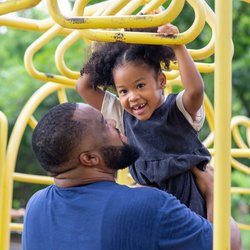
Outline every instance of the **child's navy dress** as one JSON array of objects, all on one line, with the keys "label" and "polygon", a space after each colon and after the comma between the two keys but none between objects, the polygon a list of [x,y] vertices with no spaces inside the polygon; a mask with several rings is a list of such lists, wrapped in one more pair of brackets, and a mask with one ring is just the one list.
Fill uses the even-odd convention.
[{"label": "child's navy dress", "polygon": [[195,179],[190,170],[192,167],[197,166],[201,169],[204,169],[206,164],[210,161],[211,157],[208,151],[199,140],[197,131],[192,127],[176,105],[176,94],[170,94],[162,105],[155,111],[150,119],[145,121],[140,121],[130,114],[124,111],[124,124],[125,132],[130,144],[139,147],[142,152],[141,156],[130,168],[130,172],[133,178],[139,183],[145,185],[154,185],[176,196],[180,201],[188,206],[192,210],[206,218],[206,204],[197,187]]}]

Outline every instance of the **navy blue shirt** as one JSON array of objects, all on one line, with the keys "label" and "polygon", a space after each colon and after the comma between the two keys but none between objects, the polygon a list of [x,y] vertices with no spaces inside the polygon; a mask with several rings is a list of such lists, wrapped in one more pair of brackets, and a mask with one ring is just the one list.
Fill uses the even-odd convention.
[{"label": "navy blue shirt", "polygon": [[180,203],[174,196],[155,188],[131,188],[111,182],[97,182],[92,184],[77,187],[67,188],[59,188],[54,185],[48,187],[35,193],[27,205],[22,238],[23,250],[142,250],[161,250],[165,249],[186,250],[212,250],[212,226],[208,221],[194,213],[185,206]]},{"label": "navy blue shirt", "polygon": [[139,183],[145,185],[154,185],[176,196],[181,202],[185,204],[191,209],[206,218],[206,207],[205,202],[198,189],[193,175],[190,170],[192,167],[197,166],[201,169],[210,161],[211,157],[208,151],[199,140],[197,131],[192,127],[176,105],[176,98],[177,94],[170,94],[165,101],[153,114],[150,119],[143,121],[142,122],[124,110],[124,122],[125,132],[130,144],[139,147],[142,153],[140,157],[130,168],[130,172],[133,178]]}]

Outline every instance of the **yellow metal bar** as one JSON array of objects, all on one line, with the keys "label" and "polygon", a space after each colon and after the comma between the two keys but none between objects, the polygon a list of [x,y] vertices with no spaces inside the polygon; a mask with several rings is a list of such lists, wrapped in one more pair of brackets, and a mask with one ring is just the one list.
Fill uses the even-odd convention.
[{"label": "yellow metal bar", "polygon": [[[250,170],[249,166],[247,166],[232,158],[231,161],[232,166],[236,169],[246,174],[250,175]],[[249,154],[248,155],[249,157]]]},{"label": "yellow metal bar", "polygon": [[7,149],[6,156],[6,167],[3,185],[4,187],[3,198],[2,215],[2,219],[3,217],[1,228],[4,228],[4,231],[1,233],[2,239],[0,243],[0,250],[9,250],[10,232],[10,223],[11,219],[10,216],[10,212],[12,205],[13,183],[13,175],[19,146],[26,126],[31,116],[36,109],[45,98],[52,93],[61,89],[62,85],[59,84],[47,83],[35,92],[23,108],[18,118],[12,131]]},{"label": "yellow metal bar", "polygon": [[[30,19],[26,18],[18,17],[0,16],[0,25],[3,26],[7,26],[12,28],[23,29],[21,30],[40,31],[44,31],[50,28],[54,23],[51,19],[37,20]],[[66,30],[68,29],[63,29]]]},{"label": "yellow metal bar", "polygon": [[57,95],[60,103],[63,103],[68,102],[67,96],[66,93],[65,88],[61,88],[57,91]]},{"label": "yellow metal bar", "polygon": [[15,172],[14,174],[13,172],[13,180],[16,181],[20,182],[29,183],[40,184],[49,185],[53,183],[54,183],[53,178],[47,176],[43,176],[27,174],[19,173]]},{"label": "yellow metal bar", "polygon": [[[79,77],[79,71],[73,71],[69,69],[66,65],[64,58],[64,56],[66,52],[77,40],[81,38],[81,34],[76,30],[69,35],[58,45],[56,50],[55,57],[56,66],[60,73],[66,77],[74,79],[78,79]],[[125,6],[127,7],[123,9],[117,14],[123,14],[127,12],[131,12],[140,5],[146,2],[144,1],[146,0],[135,0],[130,2],[130,3],[134,5]],[[80,14],[86,3],[85,3],[81,1],[77,1],[74,6],[73,13],[75,15],[80,15]],[[112,12],[115,10],[112,8],[107,8],[106,12],[104,13],[110,15],[110,12]]]},{"label": "yellow metal bar", "polygon": [[[80,78],[79,77],[79,72],[70,70],[66,65],[64,58],[64,56],[67,50],[68,49],[81,37],[80,33],[76,30],[75,30],[60,43],[56,50],[55,56],[55,60],[57,68],[61,74],[69,78],[76,79]],[[79,4],[76,2],[74,6],[73,13],[75,15],[80,15],[83,6]],[[125,11],[128,12],[133,10],[129,8],[128,8],[124,9],[122,9],[123,14]],[[142,0],[135,0],[141,4],[146,1]],[[106,14],[110,14],[107,10],[113,11],[112,10],[114,9],[107,9],[105,12]],[[80,3],[82,4],[81,0]],[[135,2],[130,2],[133,3]]]},{"label": "yellow metal bar", "polygon": [[40,0],[7,0],[9,1],[0,2],[0,15],[1,15],[17,11],[25,9],[34,7],[35,6],[42,1]]},{"label": "yellow metal bar", "polygon": [[[67,49],[75,43],[80,37],[80,33],[76,30],[75,30],[60,43],[57,47],[55,54],[55,60],[56,66],[60,73],[65,76],[69,78],[78,79],[79,77],[79,71],[73,71],[69,69],[66,65],[64,58],[65,53]],[[80,15],[85,9],[85,7],[87,3],[87,1],[85,1],[77,0],[74,5],[73,12],[73,14],[78,15]]]},{"label": "yellow metal bar", "polygon": [[202,141],[203,145],[208,148],[208,147],[212,147],[211,146],[214,142],[214,131],[211,131],[207,137]]},{"label": "yellow metal bar", "polygon": [[127,1],[125,0],[118,0],[114,2],[112,3],[114,4],[111,4],[108,6],[107,7],[104,11],[103,13],[102,11],[102,15],[113,15],[119,11],[120,10],[127,5]]},{"label": "yellow metal bar", "polygon": [[70,86],[75,86],[75,80],[62,76],[56,75],[49,73],[44,73],[40,72],[34,67],[33,60],[34,54],[43,46],[47,43],[59,33],[62,29],[63,28],[58,25],[54,25],[54,26],[42,35],[34,42],[28,47],[25,53],[24,58],[24,62],[26,69],[31,76],[35,78],[46,82],[49,81],[53,82],[60,83]]},{"label": "yellow metal bar", "polygon": [[143,14],[147,14],[151,13],[155,10],[159,8],[165,1],[166,0],[154,0],[150,1],[147,5],[144,6],[140,12],[141,13]]},{"label": "yellow metal bar", "polygon": [[[7,140],[8,128],[8,123],[7,118],[4,113],[0,111],[0,229],[2,232],[3,228],[3,198],[4,188],[3,184],[5,175],[6,153]],[[0,233],[0,242],[2,242],[2,233]]]},{"label": "yellow metal bar", "polygon": [[[172,71],[163,71],[165,75],[167,80],[167,84],[166,88],[168,88],[170,84],[171,85],[172,85],[171,82],[168,81],[171,80],[178,78],[176,77],[179,77],[179,71],[175,70],[170,70]],[[168,94],[171,92],[166,93]]]},{"label": "yellow metal bar", "polygon": [[[141,0],[133,0],[131,1],[124,6],[117,14],[116,12],[116,16],[127,15],[133,13],[133,11],[134,11],[138,8],[143,5],[147,2],[149,1]],[[102,14],[105,15],[105,12]]]},{"label": "yellow metal bar", "polygon": [[237,193],[246,194],[250,194],[250,188],[245,188],[235,187],[231,187],[231,193]]},{"label": "yellow metal bar", "polygon": [[[90,5],[86,7],[85,6],[85,2],[80,0],[79,1],[77,0],[74,5],[74,9],[81,9],[83,14],[84,11],[84,15],[89,16],[91,16],[99,10],[101,9],[105,9],[109,7],[109,6],[115,2],[117,1],[115,0],[110,0],[94,4]],[[78,14],[81,15],[81,14],[82,13]]]},{"label": "yellow metal bar", "polygon": [[184,0],[172,1],[167,10],[166,10],[159,14],[155,15],[139,16],[141,15],[135,16],[121,16],[123,17],[115,16],[104,16],[82,17],[78,16],[70,17],[64,17],[60,11],[57,0],[47,0],[47,5],[50,16],[54,19],[56,23],[60,24],[62,27],[74,29],[99,28],[138,28],[158,26],[167,23],[171,20],[173,20],[175,16],[179,14],[182,9],[185,2]]},{"label": "yellow metal bar", "polygon": [[[239,194],[237,193],[249,195],[250,193],[250,188],[245,188],[235,187],[231,187],[231,193],[234,194]],[[243,230],[249,230],[250,232],[250,225],[239,223],[237,223],[240,229]]]},{"label": "yellow metal bar", "polygon": [[204,104],[206,116],[206,119],[208,123],[209,128],[211,132],[210,133],[207,137],[203,142],[204,146],[209,147],[214,143],[214,112],[213,107],[209,99],[205,93],[204,98]]},{"label": "yellow metal bar", "polygon": [[241,230],[246,230],[250,231],[250,225],[243,224],[241,223],[237,223],[237,224]]},{"label": "yellow metal bar", "polygon": [[230,226],[231,204],[230,190],[231,184],[231,158],[230,154],[231,142],[230,124],[231,116],[231,93],[232,85],[231,87],[232,78],[231,74],[232,70],[232,45],[231,41],[232,37],[232,0],[215,0],[216,26],[215,51],[215,95],[214,93],[215,101],[215,153],[214,184],[216,188],[214,190],[214,219],[213,250],[223,250],[230,249]]},{"label": "yellow metal bar", "polygon": [[81,38],[81,34],[76,30],[75,30],[62,41],[57,47],[55,54],[55,60],[56,66],[60,73],[66,77],[73,79],[75,79],[75,80],[79,78],[79,71],[73,71],[69,69],[66,65],[64,58],[64,56],[67,50],[68,49],[78,40]]},{"label": "yellow metal bar", "polygon": [[239,131],[238,127],[234,127],[233,126],[232,131],[233,138],[235,142],[239,148],[248,148],[243,139]]},{"label": "yellow metal bar", "polygon": [[35,128],[37,124],[37,121],[32,115],[28,121],[28,123],[33,130]]},{"label": "yellow metal bar", "polygon": [[205,92],[204,99],[204,105],[206,114],[206,118],[210,129],[210,131],[214,131],[215,127],[214,126],[214,110],[212,105],[208,97]]},{"label": "yellow metal bar", "polygon": [[[248,149],[237,149],[233,148],[230,151],[230,155],[233,157],[243,158],[241,157],[249,158],[250,156],[250,151],[249,147]],[[209,149],[210,153],[213,155],[217,154],[216,153],[215,149]]]},{"label": "yellow metal bar", "polygon": [[[248,117],[240,116],[236,116],[232,118],[231,125],[232,132],[233,138],[238,147],[243,148],[249,148],[246,144],[242,138],[242,137],[239,131],[238,126],[244,126],[249,129],[250,129],[250,119]],[[247,137],[248,139],[248,136]]]},{"label": "yellow metal bar", "polygon": [[[202,3],[198,1],[192,0],[188,0],[189,4],[194,8],[195,14],[195,19],[191,27],[187,30],[179,34],[175,37],[169,38],[171,37],[164,37],[154,33],[140,32],[132,32],[110,31],[103,31],[99,30],[92,32],[94,31],[85,30],[81,32],[82,36],[87,39],[95,41],[110,42],[121,41],[129,43],[150,44],[186,44],[192,41],[199,35],[203,28],[205,24],[205,12]],[[166,23],[170,22],[175,19],[178,15],[180,10],[179,1],[175,1],[170,3],[171,4],[166,11],[172,11],[172,13],[166,14],[166,18],[169,17]],[[145,22],[148,21],[147,18],[149,16],[145,16]],[[178,5],[174,9],[174,4],[172,5],[174,3]],[[154,15],[155,16],[160,15],[165,12],[165,11],[160,14]]]},{"label": "yellow metal bar", "polygon": [[107,8],[115,2],[116,2],[116,0],[112,0],[106,1],[92,5],[90,5],[85,8],[85,3],[84,3],[80,0],[79,1],[77,0],[74,5],[73,12],[72,14],[78,16],[82,16],[82,12],[84,16],[97,16],[102,15]]},{"label": "yellow metal bar", "polygon": [[[214,63],[199,63],[195,62],[195,64],[197,68],[200,71],[198,72],[205,73],[210,73],[214,72]],[[179,68],[177,63],[172,63],[171,61],[170,65],[170,69],[173,69],[178,70]],[[194,58],[193,54],[195,50],[188,50],[190,53],[192,57],[193,58]]]},{"label": "yellow metal bar", "polygon": [[212,55],[213,55],[214,51],[215,35],[215,15],[211,8],[210,7],[206,2],[205,0],[201,0],[202,5],[203,4],[205,11],[205,16],[206,20],[212,31],[212,35],[210,40],[208,44],[204,47],[200,49],[195,49],[197,50],[190,49],[189,51],[193,58],[193,59],[198,60],[205,59]]},{"label": "yellow metal bar", "polygon": [[17,231],[21,232],[23,229],[23,224],[19,223],[10,223],[10,230],[13,231]]},{"label": "yellow metal bar", "polygon": [[[23,30],[29,31],[33,31],[40,32],[46,31],[51,28],[54,24],[54,23],[51,19],[39,20],[35,20],[19,17],[0,16],[0,25]],[[68,29],[67,29],[63,29],[57,34],[65,36],[71,33],[73,31]]]},{"label": "yellow metal bar", "polygon": [[[52,27],[55,23],[54,22],[51,18],[49,18],[42,20],[37,20],[20,17],[12,17],[5,15],[7,16],[0,16],[0,25],[3,26],[7,26],[13,28],[25,30],[35,31],[37,32],[42,31],[46,31]],[[97,10],[101,8],[103,8],[107,6],[111,3],[115,1],[116,0],[110,0],[108,1],[107,1],[92,5],[86,7],[85,10],[85,14],[87,15],[91,15]],[[69,29],[63,29],[58,33],[61,35],[67,35],[69,34],[73,31]],[[74,4],[77,5],[77,2]]]}]

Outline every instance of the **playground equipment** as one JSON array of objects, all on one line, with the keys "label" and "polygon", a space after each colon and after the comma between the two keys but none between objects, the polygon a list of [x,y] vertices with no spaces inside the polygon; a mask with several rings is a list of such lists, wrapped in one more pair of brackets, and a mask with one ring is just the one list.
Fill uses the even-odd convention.
[{"label": "playground equipment", "polygon": [[[215,1],[218,12],[215,19],[215,13],[204,0],[173,0],[168,3],[166,9],[156,14],[149,14],[158,9],[170,1],[159,0],[107,0],[90,6],[86,0],[76,0],[71,13],[66,16],[62,14],[57,0],[46,0],[49,18],[42,20],[35,20],[18,17],[11,17],[5,14],[18,11],[36,6],[42,0],[8,0],[0,3],[0,25],[25,30],[31,32],[42,32],[41,36],[27,48],[24,58],[24,63],[27,71],[33,78],[46,82],[43,86],[33,94],[22,110],[16,122],[8,142],[7,141],[7,120],[4,114],[0,111],[0,226],[1,230],[0,239],[0,249],[5,250],[9,249],[10,232],[14,230],[22,231],[22,224],[11,223],[10,212],[12,205],[13,181],[44,184],[53,184],[53,179],[46,176],[38,176],[15,172],[16,161],[21,139],[28,124],[33,129],[37,122],[33,114],[39,105],[51,94],[56,92],[60,103],[67,102],[66,89],[75,87],[75,82],[79,75],[79,68],[75,71],[67,67],[64,57],[67,50],[78,40],[111,42],[120,41],[131,43],[162,44],[188,44],[197,38],[207,24],[212,32],[210,40],[203,48],[189,50],[194,60],[205,60],[215,53],[215,62],[211,63],[196,62],[197,67],[201,73],[210,73],[215,71],[215,91],[214,116],[213,106],[206,95],[205,100],[206,118],[211,132],[203,142],[214,157],[215,175],[215,217],[214,250],[229,249],[229,240],[230,192],[235,193],[250,194],[250,188],[239,188],[231,187],[231,170],[228,165],[250,176],[250,168],[234,159],[240,157],[250,158],[250,119],[242,116],[231,118],[231,107],[227,104],[231,102],[231,61],[233,48],[231,40],[231,35],[232,5],[226,1]],[[152,33],[145,33],[125,32],[121,28],[136,27],[150,27],[172,22],[180,15],[186,3],[194,10],[194,19],[192,25],[185,31],[180,33],[176,38],[160,37]],[[37,52],[59,34],[65,37],[58,46],[55,53],[55,62],[60,75],[42,72],[34,66],[33,59]],[[172,92],[172,85],[181,84],[178,72],[178,65],[171,64],[171,72],[165,72],[168,80],[167,93]],[[126,169],[118,172],[118,183],[129,184],[131,180]],[[239,132],[239,126],[245,126],[247,143],[242,138]],[[238,147],[231,150],[231,132]],[[250,225],[238,224],[241,229],[250,230]],[[226,85],[219,84],[221,82]]]}]

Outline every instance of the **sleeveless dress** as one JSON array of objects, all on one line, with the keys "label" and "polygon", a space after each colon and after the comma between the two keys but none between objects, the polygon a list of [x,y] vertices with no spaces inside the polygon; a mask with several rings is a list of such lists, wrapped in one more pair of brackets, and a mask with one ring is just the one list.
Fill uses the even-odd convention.
[{"label": "sleeveless dress", "polygon": [[[119,108],[118,100],[115,96],[113,100],[107,97],[106,104],[104,99],[102,111],[105,118],[111,118],[116,119],[119,127],[122,131],[121,123],[123,123],[125,132],[130,144],[139,147],[141,153],[140,157],[133,165],[129,166],[130,173],[135,181],[143,185],[151,185],[163,190],[174,195],[183,203],[192,210],[202,216],[206,218],[206,206],[205,201],[199,191],[192,173],[191,168],[195,166],[203,170],[211,158],[210,154],[198,138],[198,133],[189,122],[177,106],[176,101],[177,94],[169,94],[165,101],[153,114],[149,120],[141,121],[137,119],[126,111]],[[106,106],[110,105],[109,111]],[[119,114],[116,117],[115,113]]]},{"label": "sleeveless dress", "polygon": [[188,206],[192,210],[206,218],[205,202],[198,189],[193,175],[190,171],[192,167],[197,166],[202,170],[210,160],[210,154],[200,141],[198,137],[198,133],[187,121],[176,105],[176,94],[170,94],[165,101],[154,113],[149,120],[144,121],[140,121],[130,114],[124,111],[124,121],[125,133],[128,138],[130,144],[139,147],[141,151],[141,156],[133,165],[129,167],[132,177],[139,183],[143,185],[154,185],[176,196],[180,201]]}]

